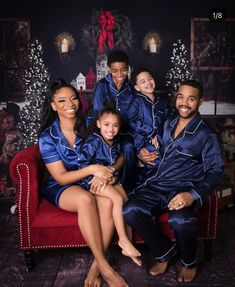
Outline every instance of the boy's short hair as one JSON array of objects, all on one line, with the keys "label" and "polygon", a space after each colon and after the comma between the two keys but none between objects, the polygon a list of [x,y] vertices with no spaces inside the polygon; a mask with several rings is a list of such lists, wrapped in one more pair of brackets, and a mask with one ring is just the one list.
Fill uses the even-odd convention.
[{"label": "boy's short hair", "polygon": [[112,63],[117,62],[123,62],[127,64],[128,66],[129,64],[129,59],[128,55],[123,51],[121,50],[115,50],[117,51],[113,51],[109,54],[107,62],[107,63],[109,67]]},{"label": "boy's short hair", "polygon": [[145,72],[149,73],[153,78],[153,73],[150,71],[151,70],[143,66],[139,66],[135,68],[134,69],[131,74],[131,82],[135,85],[137,81],[137,77],[140,73]]}]

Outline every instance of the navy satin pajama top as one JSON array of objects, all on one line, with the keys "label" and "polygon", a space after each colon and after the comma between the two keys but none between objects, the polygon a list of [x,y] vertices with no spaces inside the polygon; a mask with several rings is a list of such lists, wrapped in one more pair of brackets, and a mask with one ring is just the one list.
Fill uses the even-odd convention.
[{"label": "navy satin pajama top", "polygon": [[[101,135],[97,134],[98,133],[93,133],[93,134],[89,136],[85,143],[80,151],[78,159],[78,164],[79,168],[82,168],[91,164],[101,164],[106,166],[110,166],[114,164],[119,156],[121,152],[120,142],[114,142],[113,146],[110,147],[104,140]],[[89,189],[89,183],[91,180],[93,176],[90,176],[85,179],[79,182],[85,189]]]},{"label": "navy satin pajama top", "polygon": [[217,136],[209,128],[202,119],[199,113],[198,113],[178,136],[174,139],[172,135],[176,127],[178,120],[178,116],[173,120],[167,120],[164,125],[163,144],[163,149],[162,160],[158,168],[153,172],[151,177],[145,179],[145,183],[138,187],[137,190],[141,191],[144,185],[153,190],[159,191],[164,196],[167,203],[176,194],[180,192],[186,191],[190,192],[196,201],[197,205],[201,206],[203,201],[208,197],[214,188],[216,186],[221,183],[224,162],[222,161],[221,151]]},{"label": "navy satin pajama top", "polygon": [[123,130],[128,132],[129,126],[128,117],[127,119],[127,114],[132,103],[133,99],[135,96],[135,92],[132,84],[127,77],[124,81],[120,90],[117,90],[112,78],[112,75],[109,73],[102,79],[97,83],[94,93],[94,99],[93,114],[89,116],[87,120],[88,124],[92,122],[92,121],[98,114],[101,109],[109,102],[114,102],[116,106],[116,110],[120,113],[121,117],[122,129]]},{"label": "navy satin pajama top", "polygon": [[[41,134],[39,138],[39,147],[42,158],[45,164],[56,162],[61,160],[68,171],[74,170],[78,170],[78,163],[77,161],[82,143],[81,137],[77,136],[74,145],[74,149],[71,148],[65,138],[60,129],[58,120],[55,120],[53,124],[44,131]],[[58,206],[59,197],[64,190],[70,186],[75,185],[76,183],[65,185],[61,185],[57,183],[52,176],[49,176],[47,183],[45,187],[42,191],[45,198],[52,203]]]},{"label": "navy satin pajama top", "polygon": [[128,118],[131,128],[131,132],[134,138],[134,143],[138,154],[143,147],[148,146],[152,138],[157,135],[162,136],[163,132],[163,125],[168,117],[168,105],[167,101],[158,96],[154,102],[153,102],[146,96],[139,93],[132,103],[129,110],[128,114]]}]

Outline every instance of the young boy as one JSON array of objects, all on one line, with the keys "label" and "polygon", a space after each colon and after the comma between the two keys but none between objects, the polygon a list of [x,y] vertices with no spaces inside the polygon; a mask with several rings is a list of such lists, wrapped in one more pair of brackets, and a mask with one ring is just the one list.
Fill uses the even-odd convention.
[{"label": "young boy", "polygon": [[[153,167],[159,164],[160,160],[159,145],[163,132],[163,125],[168,116],[168,102],[157,95],[155,90],[156,84],[152,74],[147,68],[139,68],[134,70],[131,76],[134,87],[137,92],[137,96],[134,100],[128,114],[129,123],[131,127],[131,131],[134,138],[134,144],[139,158],[137,174],[138,172],[137,187],[143,179],[150,174],[152,167]],[[155,160],[151,161],[146,160],[141,156],[146,153],[147,154],[156,154]]]}]

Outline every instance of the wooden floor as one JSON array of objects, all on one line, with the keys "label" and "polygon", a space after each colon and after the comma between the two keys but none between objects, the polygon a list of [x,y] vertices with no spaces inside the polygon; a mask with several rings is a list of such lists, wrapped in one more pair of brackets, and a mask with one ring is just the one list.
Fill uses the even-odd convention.
[{"label": "wooden floor", "polygon": [[[76,249],[44,250],[36,252],[35,257],[36,265],[33,271],[27,272],[25,267],[23,255],[19,248],[18,242],[17,219],[10,212],[10,208],[12,204],[11,200],[1,199],[0,202],[0,287],[47,287],[51,286],[56,287],[82,287],[84,278],[92,258],[89,249],[84,248],[80,249]],[[213,256],[210,261],[206,261],[204,257],[204,247],[203,242],[199,242],[198,258],[199,260],[199,274],[193,282],[187,284],[181,283],[177,283],[176,278],[181,266],[178,261],[173,264],[165,274],[156,278],[148,275],[147,271],[153,262],[151,257],[148,251],[144,245],[139,245],[138,247],[142,254],[143,266],[140,268],[135,266],[129,258],[123,256],[117,246],[111,246],[107,255],[110,263],[126,280],[130,287],[151,287],[182,286],[203,287],[207,286],[214,287],[231,287],[235,286],[235,206],[219,213],[218,237],[213,244]]]}]

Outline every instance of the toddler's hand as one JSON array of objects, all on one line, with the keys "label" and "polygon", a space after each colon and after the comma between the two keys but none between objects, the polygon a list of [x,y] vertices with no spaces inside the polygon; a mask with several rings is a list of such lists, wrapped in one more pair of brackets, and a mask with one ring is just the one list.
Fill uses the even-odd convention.
[{"label": "toddler's hand", "polygon": [[151,143],[155,148],[159,148],[159,143],[157,139],[157,136],[155,136],[155,137],[151,139]]}]

